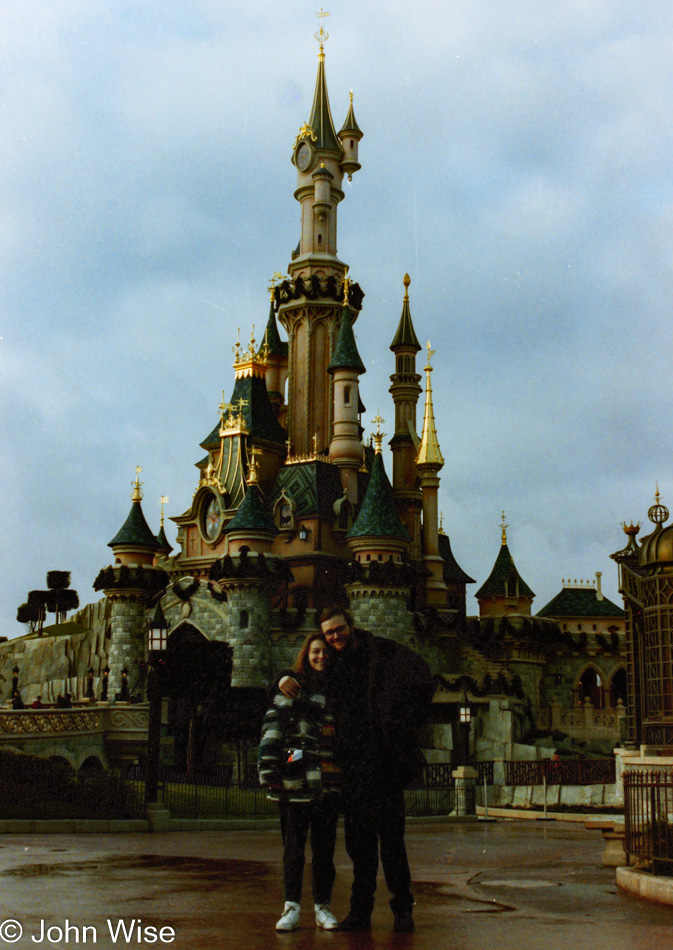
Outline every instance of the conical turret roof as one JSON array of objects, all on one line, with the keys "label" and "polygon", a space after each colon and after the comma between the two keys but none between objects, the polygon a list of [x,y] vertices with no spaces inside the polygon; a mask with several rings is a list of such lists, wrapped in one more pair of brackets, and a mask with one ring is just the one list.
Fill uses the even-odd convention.
[{"label": "conical turret roof", "polygon": [[408,289],[410,282],[410,277],[406,273],[404,279],[405,291],[402,312],[396,333],[390,347],[393,352],[398,348],[412,348],[419,352],[421,348],[414,329],[410,311]]},{"label": "conical turret roof", "polygon": [[338,369],[354,369],[360,374],[365,373],[366,369],[360,357],[355,340],[348,308],[344,307],[342,313],[339,334],[333,356],[328,367],[328,372],[332,373]]},{"label": "conical turret roof", "polygon": [[449,536],[439,532],[438,539],[438,552],[444,562],[443,573],[443,579],[445,583],[450,582],[463,584],[476,583],[460,566],[457,562],[451,548]]},{"label": "conical turret roof", "polygon": [[169,542],[166,536],[163,523],[162,524],[156,537],[158,551],[164,551],[168,553],[173,550],[172,546]]},{"label": "conical turret roof", "polygon": [[268,347],[268,355],[284,357],[288,355],[288,344],[283,342],[280,337],[278,330],[275,313],[273,298],[270,305],[270,312],[266,327],[264,340]]},{"label": "conical turret roof", "polygon": [[393,499],[392,488],[384,467],[382,454],[378,451],[374,458],[366,494],[356,520],[346,538],[399,538],[410,541],[410,535],[400,519]]},{"label": "conical turret roof", "polygon": [[359,127],[355,118],[353,106],[353,94],[351,91],[350,96],[349,110],[343,125],[339,133],[340,137],[349,134],[359,139],[363,137],[363,133]]},{"label": "conical turret roof", "polygon": [[225,534],[235,531],[262,531],[274,535],[279,532],[266,508],[259,489],[256,484],[250,484],[244,498],[235,515],[225,529]]},{"label": "conical turret roof", "polygon": [[325,73],[325,57],[322,48],[319,54],[319,62],[313,104],[308,124],[316,138],[314,145],[318,150],[327,149],[343,155],[343,150],[337,135],[331,115]]},{"label": "conical turret roof", "polygon": [[510,588],[506,593],[505,582],[518,579],[518,597],[535,597],[534,593],[522,579],[510,553],[506,541],[503,541],[490,575],[475,596],[478,600],[488,597],[495,597],[514,596]]},{"label": "conical turret roof", "polygon": [[416,462],[418,468],[437,472],[443,467],[444,461],[439,445],[434,416],[432,397],[431,375],[432,369],[430,365],[430,359],[433,354],[428,341],[428,361],[425,368],[426,376],[426,395],[423,426],[420,445]]},{"label": "conical turret roof", "polygon": [[117,534],[107,545],[113,548],[124,545],[144,546],[149,550],[156,550],[159,545],[156,538],[147,523],[142,510],[140,499],[134,500],[129,515]]}]

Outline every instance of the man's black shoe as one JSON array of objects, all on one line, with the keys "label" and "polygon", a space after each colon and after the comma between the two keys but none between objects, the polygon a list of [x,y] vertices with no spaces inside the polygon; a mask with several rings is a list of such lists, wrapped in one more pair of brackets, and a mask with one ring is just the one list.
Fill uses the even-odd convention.
[{"label": "man's black shoe", "polygon": [[344,932],[371,932],[371,921],[369,917],[365,917],[355,914],[351,911],[345,919],[341,923],[339,929]]},{"label": "man's black shoe", "polygon": [[400,911],[395,913],[393,929],[395,933],[409,933],[414,931],[414,921],[410,911]]}]

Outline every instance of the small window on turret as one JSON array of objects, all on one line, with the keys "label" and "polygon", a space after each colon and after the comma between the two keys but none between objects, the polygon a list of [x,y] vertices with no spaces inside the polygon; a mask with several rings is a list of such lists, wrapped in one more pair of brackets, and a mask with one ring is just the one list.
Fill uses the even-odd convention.
[{"label": "small window on turret", "polygon": [[239,624],[240,628],[245,629],[243,628],[248,628],[249,624],[249,614],[247,610],[241,610],[240,613]]},{"label": "small window on turret", "polygon": [[350,148],[353,149],[354,147],[354,140],[351,139],[350,142]]},{"label": "small window on turret", "polygon": [[318,244],[322,244],[322,234],[318,234]]},{"label": "small window on turret", "polygon": [[343,397],[344,405],[350,406],[351,402],[351,386],[347,384],[344,388],[344,392]]}]

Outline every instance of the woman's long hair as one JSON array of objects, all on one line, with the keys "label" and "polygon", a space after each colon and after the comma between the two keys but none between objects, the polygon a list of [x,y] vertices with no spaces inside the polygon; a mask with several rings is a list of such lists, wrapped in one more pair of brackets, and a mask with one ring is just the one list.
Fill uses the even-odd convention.
[{"label": "woman's long hair", "polygon": [[328,648],[327,639],[323,633],[319,631],[313,632],[307,636],[298,654],[293,667],[293,671],[301,678],[302,682],[309,684],[316,684],[321,677],[319,673],[310,666],[308,656],[311,644],[317,640],[322,642]]}]

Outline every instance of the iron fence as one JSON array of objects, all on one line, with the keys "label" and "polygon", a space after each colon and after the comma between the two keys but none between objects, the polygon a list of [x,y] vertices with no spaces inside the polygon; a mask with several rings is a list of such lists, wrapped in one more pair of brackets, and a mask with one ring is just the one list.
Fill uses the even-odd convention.
[{"label": "iron fence", "polygon": [[115,774],[103,771],[76,771],[67,764],[25,756],[2,757],[0,765],[0,818],[8,819],[101,818],[131,818],[144,816],[143,790],[137,783],[125,781]]},{"label": "iron fence", "polygon": [[625,849],[628,853],[651,861],[654,874],[673,875],[673,770],[627,770],[624,774],[625,824]]},{"label": "iron fence", "polygon": [[615,759],[580,759],[558,760],[545,759],[537,761],[505,761],[505,785],[539,785],[545,782],[549,785],[569,785],[614,784],[616,780]]}]

